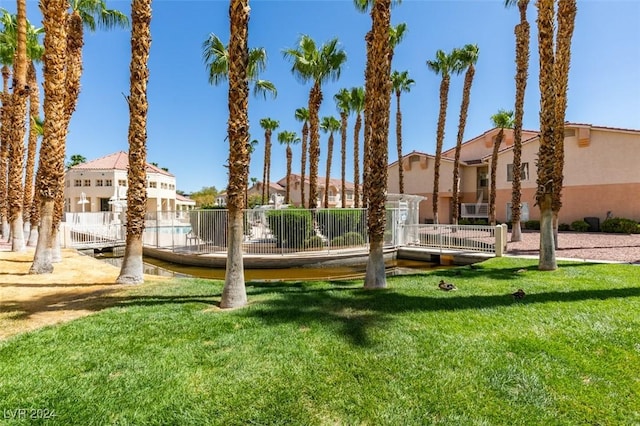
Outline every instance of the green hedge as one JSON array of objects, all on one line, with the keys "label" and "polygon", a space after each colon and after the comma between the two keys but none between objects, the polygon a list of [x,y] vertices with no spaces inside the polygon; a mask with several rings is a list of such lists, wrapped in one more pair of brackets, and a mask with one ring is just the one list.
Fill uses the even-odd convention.
[{"label": "green hedge", "polygon": [[540,230],[540,221],[538,220],[529,220],[524,223],[525,227],[525,229],[532,230]]},{"label": "green hedge", "polygon": [[577,220],[573,222],[572,222],[570,226],[573,231],[581,232],[585,232],[589,230],[590,226],[586,221],[582,220]]},{"label": "green hedge", "polygon": [[312,217],[310,212],[305,210],[297,210],[283,209],[281,210],[273,210],[267,212],[267,218],[270,229],[277,241],[278,247],[291,248],[304,248],[306,241],[312,234]]},{"label": "green hedge", "polygon": [[320,232],[330,240],[343,236],[348,233],[354,233],[363,236],[357,231],[366,230],[365,212],[361,210],[343,209],[330,209],[328,210],[319,210],[317,213],[317,221]]},{"label": "green hedge", "polygon": [[614,233],[625,233],[629,234],[636,233],[640,233],[639,225],[636,221],[628,219],[622,218],[611,218],[606,220],[601,224],[601,229],[603,232]]}]

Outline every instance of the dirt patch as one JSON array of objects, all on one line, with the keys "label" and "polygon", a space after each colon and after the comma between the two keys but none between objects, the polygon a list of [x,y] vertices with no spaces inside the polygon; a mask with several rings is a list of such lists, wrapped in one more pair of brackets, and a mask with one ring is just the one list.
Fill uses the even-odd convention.
[{"label": "dirt patch", "polygon": [[[86,255],[80,254],[74,250],[62,250],[63,261],[54,265],[54,272],[50,274],[32,275],[28,273],[33,260],[33,248],[18,254],[5,249],[0,249],[0,340],[18,333],[79,318],[113,305],[111,297],[123,292],[131,286],[115,284],[120,269]],[[163,278],[148,276],[144,279],[157,281]]]}]

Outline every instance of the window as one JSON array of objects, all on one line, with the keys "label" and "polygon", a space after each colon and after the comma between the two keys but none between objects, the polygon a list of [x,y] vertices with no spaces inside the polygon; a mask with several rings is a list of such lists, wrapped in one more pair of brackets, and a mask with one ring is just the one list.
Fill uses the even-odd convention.
[{"label": "window", "polygon": [[106,187],[110,187],[113,186],[112,181],[111,179],[106,179],[105,181],[105,185]]},{"label": "window", "polygon": [[[521,166],[521,171],[520,178],[523,182],[529,180],[528,165],[528,163],[522,163]],[[513,181],[513,164],[508,164],[507,167],[507,181],[509,182]]]},{"label": "window", "polygon": [[149,182],[149,187],[152,188],[157,188],[157,182]]},{"label": "window", "polygon": [[[527,202],[522,202],[521,204],[520,219],[521,222],[525,222],[529,220],[529,207]],[[510,202],[506,204],[506,218],[507,222],[511,222],[512,214],[512,202],[511,204]]]},{"label": "window", "polygon": [[127,184],[126,180],[122,179],[119,179],[118,182],[118,186],[126,187],[127,185]]},{"label": "window", "polygon": [[78,187],[82,186],[82,182],[81,179],[75,179],[74,182],[74,187]]},{"label": "window", "polygon": [[167,189],[167,184],[165,183],[161,183],[161,189]]},{"label": "window", "polygon": [[91,180],[89,179],[85,179],[84,182],[83,186],[91,186]]},{"label": "window", "polygon": [[353,195],[355,195],[351,192],[347,192],[346,195],[346,200],[350,201],[353,200]]},{"label": "window", "polygon": [[103,185],[103,180],[101,179],[96,179],[96,187],[102,187]]}]

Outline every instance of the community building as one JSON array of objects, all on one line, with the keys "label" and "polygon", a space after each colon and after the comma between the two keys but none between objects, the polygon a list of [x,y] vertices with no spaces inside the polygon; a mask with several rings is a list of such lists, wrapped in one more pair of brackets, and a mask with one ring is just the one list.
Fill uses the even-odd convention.
[{"label": "community building", "polygon": [[[640,219],[640,169],[640,130],[623,129],[568,122],[565,126],[565,142],[564,185],[562,195],[563,206],[560,212],[560,223],[568,224],[586,217],[597,218],[601,222],[608,217],[622,217],[636,220]],[[460,158],[461,218],[487,218],[490,181],[491,152],[500,129],[494,128],[462,144]],[[432,197],[435,156],[415,151],[403,156],[401,161],[390,164],[388,171],[388,192],[399,192],[398,166],[403,166],[405,193],[425,196],[429,199],[420,203],[420,223],[433,221]],[[535,194],[537,186],[537,155],[540,143],[537,131],[524,130],[522,134],[521,177],[522,197],[522,220],[540,220],[540,211],[535,205]],[[496,183],[496,217],[498,222],[508,222],[511,218],[511,193],[513,174],[513,131],[505,128],[505,136],[498,157]],[[438,199],[438,218],[440,223],[452,223],[452,209],[453,166],[455,152],[455,148],[442,153]]]},{"label": "community building", "polygon": [[[126,205],[127,193],[127,172],[129,165],[127,152],[121,151],[69,168],[65,174],[65,212],[71,213],[80,212],[99,212],[122,211]],[[176,193],[176,179],[174,175],[147,162],[146,166],[147,182],[147,213],[185,211],[195,208],[195,201]]]}]

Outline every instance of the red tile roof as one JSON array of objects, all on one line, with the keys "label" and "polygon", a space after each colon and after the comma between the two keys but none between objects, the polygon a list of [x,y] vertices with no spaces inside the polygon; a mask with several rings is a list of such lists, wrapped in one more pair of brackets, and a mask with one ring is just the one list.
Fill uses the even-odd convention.
[{"label": "red tile roof", "polygon": [[[79,169],[92,170],[120,170],[127,171],[129,166],[128,153],[123,151],[121,151],[72,167],[73,170]],[[161,174],[174,177],[174,175],[160,168],[146,162],[146,171],[149,172]]]}]

